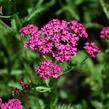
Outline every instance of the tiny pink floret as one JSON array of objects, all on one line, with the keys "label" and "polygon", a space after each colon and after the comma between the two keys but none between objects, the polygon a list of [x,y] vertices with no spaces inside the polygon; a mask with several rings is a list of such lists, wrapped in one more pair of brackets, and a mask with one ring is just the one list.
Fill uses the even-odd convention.
[{"label": "tiny pink floret", "polygon": [[89,55],[94,58],[96,57],[96,56],[100,51],[101,50],[97,47],[96,43],[92,42],[91,43],[87,42],[86,41],[84,48]]},{"label": "tiny pink floret", "polygon": [[103,27],[100,33],[100,37],[101,39],[105,39],[105,38],[109,39],[109,27]]},{"label": "tiny pink floret", "polygon": [[20,100],[16,99],[9,99],[8,102],[2,103],[1,101],[0,104],[0,109],[23,109],[23,107]]},{"label": "tiny pink floret", "polygon": [[62,72],[62,67],[61,67],[56,64],[52,63],[52,61],[50,60],[45,60],[42,62],[41,63],[39,66],[35,67],[35,71],[38,72],[39,76],[46,80],[47,80],[51,77],[55,78],[55,79],[59,77],[61,72]]}]

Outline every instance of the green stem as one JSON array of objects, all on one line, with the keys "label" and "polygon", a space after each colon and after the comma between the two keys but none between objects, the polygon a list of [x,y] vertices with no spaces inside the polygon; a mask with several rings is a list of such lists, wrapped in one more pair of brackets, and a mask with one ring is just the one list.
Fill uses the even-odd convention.
[{"label": "green stem", "polygon": [[79,65],[83,64],[88,58],[88,56],[86,56],[81,62]]},{"label": "green stem", "polygon": [[1,20],[0,19],[0,24],[7,29],[11,31],[12,31],[11,27],[10,27]]},{"label": "green stem", "polygon": [[47,60],[47,58],[44,54],[42,57],[46,60]]},{"label": "green stem", "polygon": [[10,18],[12,16],[4,16],[0,15],[0,18]]},{"label": "green stem", "polygon": [[49,80],[45,80],[45,83],[47,87],[49,87],[49,83],[50,81]]},{"label": "green stem", "polygon": [[102,7],[104,12],[108,19],[109,19],[109,14],[106,8],[106,5],[103,0],[100,0],[100,3]]},{"label": "green stem", "polygon": [[73,65],[70,69],[65,72],[65,74],[66,74],[75,68],[74,67]]}]

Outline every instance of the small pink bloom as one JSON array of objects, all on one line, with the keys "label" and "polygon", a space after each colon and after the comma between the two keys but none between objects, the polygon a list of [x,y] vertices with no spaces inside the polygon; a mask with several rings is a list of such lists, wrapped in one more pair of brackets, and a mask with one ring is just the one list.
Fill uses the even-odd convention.
[{"label": "small pink bloom", "polygon": [[47,80],[52,76],[54,78],[58,78],[60,76],[60,72],[62,72],[62,68],[56,64],[52,63],[52,61],[50,60],[46,60],[42,62],[41,63],[39,66],[35,67],[35,71],[38,72],[39,76],[46,80]]},{"label": "small pink bloom", "polygon": [[32,35],[38,32],[38,27],[36,25],[32,24],[28,24],[28,25],[21,28],[20,31],[23,37],[24,37],[28,34],[31,34]]},{"label": "small pink bloom", "polygon": [[100,51],[101,50],[97,47],[96,43],[92,42],[91,43],[87,42],[86,41],[84,48],[88,54],[94,58],[96,57],[96,56]]},{"label": "small pink bloom", "polygon": [[100,33],[100,37],[101,39],[108,38],[109,40],[109,27],[103,27]]},{"label": "small pink bloom", "polygon": [[24,35],[22,36],[24,36],[29,33],[29,35],[30,35],[28,40],[24,45],[25,48],[31,48],[33,50],[42,54],[51,54],[53,58],[54,58],[59,61],[63,62],[65,61],[69,61],[71,56],[75,56],[77,52],[77,50],[78,40],[82,37],[83,37],[87,38],[88,36],[85,28],[82,24],[75,20],[73,20],[69,22],[62,20],[58,19],[54,19],[50,21],[41,28],[42,29],[38,31],[38,28],[32,24],[30,24],[25,27],[21,28],[20,32]]},{"label": "small pink bloom", "polygon": [[77,34],[78,34],[79,37],[83,37],[87,38],[88,36],[87,31],[86,33],[86,28],[83,26],[85,25],[83,25],[77,21],[75,20],[71,20],[73,21],[70,21],[68,25],[69,25],[69,29],[70,29]]},{"label": "small pink bloom", "polygon": [[0,109],[23,109],[23,107],[20,100],[16,99],[9,99],[9,101],[5,103],[3,103],[0,105]]}]

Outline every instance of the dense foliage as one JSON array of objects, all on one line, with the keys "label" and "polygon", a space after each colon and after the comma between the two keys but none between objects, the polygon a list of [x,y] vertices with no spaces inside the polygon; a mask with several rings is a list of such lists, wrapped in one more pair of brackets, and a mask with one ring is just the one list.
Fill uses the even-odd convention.
[{"label": "dense foliage", "polygon": [[[108,80],[109,75],[108,70],[109,72],[109,42],[108,37],[105,39],[100,38],[100,32],[104,26],[109,26],[109,0],[50,0],[46,1],[42,0],[0,0],[0,96],[3,102],[8,102],[8,100],[13,98],[20,99],[25,109],[109,109],[109,78]],[[63,67],[63,74],[57,79],[50,78],[50,81],[45,81],[41,78],[37,74],[33,68],[38,65],[44,57],[37,53],[32,51],[31,49],[27,49],[23,48],[24,41],[22,40],[20,32],[19,33],[20,28],[28,24],[33,23],[37,25],[40,28],[49,21],[56,18],[68,21],[73,20],[77,20],[83,23],[87,29],[88,37],[87,39],[80,39],[78,47],[79,51],[76,57],[72,56],[69,62],[60,63],[59,65]],[[96,42],[102,51],[95,57],[97,58],[92,58],[82,49],[84,45],[82,44],[87,41]]]}]

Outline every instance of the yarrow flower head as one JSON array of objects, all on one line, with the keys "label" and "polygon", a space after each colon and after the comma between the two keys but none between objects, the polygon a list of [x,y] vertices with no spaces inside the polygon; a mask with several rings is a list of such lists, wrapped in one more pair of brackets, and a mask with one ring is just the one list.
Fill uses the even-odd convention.
[{"label": "yarrow flower head", "polygon": [[46,80],[48,80],[51,76],[56,79],[57,78],[59,77],[61,72],[62,72],[62,67],[58,66],[58,65],[54,63],[53,64],[51,60],[43,60],[45,61],[41,62],[40,66],[35,67],[35,71],[38,72],[39,76]]},{"label": "yarrow flower head", "polygon": [[88,36],[88,35],[84,26],[85,25],[83,25],[77,21],[75,20],[73,20],[69,22],[69,28],[74,32],[77,34],[78,34],[79,37],[83,37],[87,38]]},{"label": "yarrow flower head", "polygon": [[44,34],[48,37],[50,38],[54,38],[55,36],[54,35],[58,34],[62,35],[60,34],[66,35],[68,32],[68,26],[67,28],[68,22],[67,21],[56,19],[54,19],[50,21],[41,28],[43,29],[41,29]]},{"label": "yarrow flower head", "polygon": [[[70,60],[71,56],[75,56],[77,52],[77,47],[78,43],[77,43],[81,36],[87,38],[88,36],[84,26],[76,21],[76,20],[69,22],[62,20],[56,19],[54,19],[50,21],[41,28],[42,29],[38,31],[37,25],[36,27],[32,25],[32,26],[30,25],[22,28],[20,31],[24,37],[29,31],[30,35],[29,39],[24,45],[24,47],[27,48],[31,48],[33,50],[42,54],[48,54],[48,53],[57,60],[62,62]],[[31,27],[33,28],[28,30],[27,29]]]},{"label": "yarrow flower head", "polygon": [[57,19],[54,19],[52,20],[42,27],[42,31],[48,39],[50,39],[53,44],[52,55],[55,59],[62,62],[70,60],[71,56],[72,56],[76,55],[77,51],[77,41],[79,40],[79,36],[78,38],[77,34],[73,33],[72,34],[69,30],[68,24],[70,24],[66,21]]},{"label": "yarrow flower head", "polygon": [[105,27],[101,30],[100,34],[100,38],[103,39],[108,38],[109,40],[109,27]]},{"label": "yarrow flower head", "polygon": [[16,99],[9,99],[9,101],[5,103],[2,103],[1,101],[0,105],[0,109],[23,109],[23,107],[20,100]]},{"label": "yarrow flower head", "polygon": [[20,31],[21,32],[23,37],[24,37],[28,34],[33,35],[37,33],[38,31],[38,27],[36,25],[32,24],[28,24],[28,25],[21,28]]},{"label": "yarrow flower head", "polygon": [[101,50],[97,47],[96,43],[92,42],[91,43],[87,42],[86,41],[84,48],[89,55],[94,58],[96,57],[96,56],[100,51]]}]

